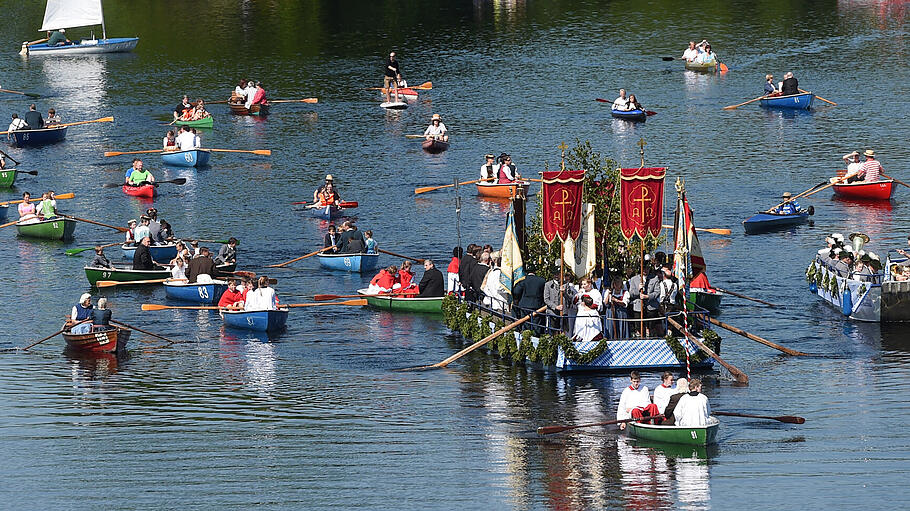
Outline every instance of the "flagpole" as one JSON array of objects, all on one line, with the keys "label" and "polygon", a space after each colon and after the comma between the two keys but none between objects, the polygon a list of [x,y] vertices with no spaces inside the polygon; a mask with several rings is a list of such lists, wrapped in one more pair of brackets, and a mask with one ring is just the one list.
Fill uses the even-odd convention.
[{"label": "flagpole", "polygon": [[644,273],[644,240],[643,236],[640,240],[640,288],[638,292],[639,293],[640,309],[640,334],[643,339],[644,337],[645,328],[644,319],[645,301],[641,298],[642,290],[646,290],[646,283]]},{"label": "flagpole", "polygon": [[455,203],[456,224],[457,242],[457,246],[460,248],[462,245],[460,226],[461,200],[459,194],[458,178],[457,175],[454,179]]}]

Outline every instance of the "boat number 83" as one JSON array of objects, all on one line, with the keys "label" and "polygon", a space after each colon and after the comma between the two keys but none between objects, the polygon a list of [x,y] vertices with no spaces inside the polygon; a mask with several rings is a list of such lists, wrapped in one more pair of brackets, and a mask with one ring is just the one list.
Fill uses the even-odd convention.
[{"label": "boat number 83", "polygon": [[208,299],[209,295],[206,287],[202,286],[201,285],[198,289],[198,293],[200,298],[203,299]]}]

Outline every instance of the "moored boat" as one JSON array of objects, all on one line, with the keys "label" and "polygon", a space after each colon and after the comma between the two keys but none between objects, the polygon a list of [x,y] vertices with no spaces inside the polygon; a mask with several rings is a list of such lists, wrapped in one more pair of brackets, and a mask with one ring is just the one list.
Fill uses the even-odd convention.
[{"label": "moored boat", "polygon": [[902,264],[907,264],[908,258],[893,251],[888,256],[880,271],[872,274],[866,273],[846,273],[828,263],[829,259],[816,256],[806,271],[806,279],[809,285],[809,291],[821,298],[849,319],[868,322],[910,322],[910,281],[897,280],[892,270]]},{"label": "moored boat", "polygon": [[707,424],[703,426],[656,425],[637,422],[629,422],[626,429],[631,437],[654,442],[703,446],[717,443],[717,432],[719,428],[719,420],[714,416],[708,418]]},{"label": "moored boat", "polygon": [[340,271],[359,272],[375,270],[378,265],[379,254],[372,254],[360,253],[358,254],[318,254],[317,257],[321,267],[331,270]]},{"label": "moored boat", "polygon": [[531,182],[524,181],[509,183],[499,183],[495,182],[480,182],[476,183],[477,192],[479,196],[498,198],[512,198],[520,187],[526,196]]},{"label": "moored boat", "polygon": [[703,309],[713,314],[719,313],[722,299],[725,294],[713,288],[704,288],[690,287],[689,292],[689,298],[687,304],[689,310]]},{"label": "moored boat", "polygon": [[185,126],[201,128],[213,128],[213,119],[214,119],[212,115],[207,115],[207,116],[197,120],[178,120],[174,123],[179,126]]},{"label": "moored boat", "polygon": [[123,184],[122,188],[123,192],[128,195],[132,196],[148,198],[153,198],[157,193],[156,187],[152,184],[147,184],[139,186],[135,186]]},{"label": "moored boat", "polygon": [[744,229],[747,234],[752,234],[761,233],[783,228],[786,228],[805,223],[811,213],[809,211],[803,210],[798,213],[792,214],[777,214],[765,212],[760,212],[750,217],[742,222]]},{"label": "moored boat", "polygon": [[647,113],[642,110],[637,109],[635,110],[611,110],[612,117],[631,121],[643,121],[647,120]]},{"label": "moored boat", "polygon": [[23,237],[56,240],[67,240],[72,238],[76,225],[76,221],[69,218],[57,217],[51,219],[29,223],[17,223],[16,225],[19,235]]},{"label": "moored boat", "polygon": [[257,311],[234,311],[224,310],[222,313],[224,324],[230,327],[248,330],[264,332],[275,332],[284,329],[287,320],[289,309],[284,307],[284,309]]},{"label": "moored boat", "polygon": [[[149,248],[152,258],[157,262],[163,263],[168,262],[175,258],[177,254],[176,243],[166,243],[168,244],[156,245],[150,245]],[[136,246],[123,244],[121,248],[122,257],[126,260],[132,260],[135,254]]]},{"label": "moored boat", "polygon": [[401,101],[392,101],[390,102],[384,102],[380,104],[380,108],[381,107],[388,110],[403,110],[409,107],[408,106],[407,102]]},{"label": "moored boat", "polygon": [[309,209],[311,216],[322,219],[329,220],[344,216],[345,209],[335,205],[322,206]]},{"label": "moored boat", "polygon": [[784,96],[763,97],[759,102],[761,107],[767,108],[788,109],[807,110],[811,108],[815,96],[811,93],[803,93]]},{"label": "moored boat", "polygon": [[82,353],[114,353],[126,351],[126,346],[132,332],[129,328],[111,327],[104,330],[95,330],[89,333],[81,334],[76,334],[70,333],[68,329],[63,332],[63,336],[69,350]]},{"label": "moored boat", "polygon": [[367,289],[358,289],[357,294],[366,295],[367,305],[375,309],[399,312],[441,314],[443,297],[423,298],[412,296],[392,295],[374,296],[369,294]]},{"label": "moored boat", "polygon": [[874,182],[865,182],[861,181],[850,183],[839,184],[833,185],[834,194],[838,197],[847,199],[868,200],[890,200],[893,194],[893,180],[888,179]]},{"label": "moored boat", "polygon": [[[151,270],[134,270],[129,266],[116,266],[112,268],[95,267],[87,266],[83,268],[89,283],[94,286],[99,281],[103,280],[127,283],[150,280],[163,280],[171,277],[171,273],[169,269]],[[236,267],[235,263],[216,266],[219,272],[233,272]]]},{"label": "moored boat", "polygon": [[449,142],[437,139],[423,140],[422,146],[423,150],[432,154],[440,153],[448,149],[449,145]]},{"label": "moored boat", "polygon": [[263,116],[267,116],[270,112],[270,105],[264,105],[258,104],[252,105],[248,109],[244,103],[229,103],[228,104],[231,110],[231,113],[235,115]]},{"label": "moored boat", "polygon": [[15,181],[17,174],[17,169],[13,168],[14,169],[6,169],[0,170],[0,188],[11,188]]},{"label": "moored boat", "polygon": [[685,69],[693,71],[706,72],[715,72],[718,66],[717,61],[713,60],[709,62],[703,62],[685,61]]},{"label": "moored boat", "polygon": [[43,22],[39,32],[47,32],[62,29],[100,25],[102,29],[102,39],[85,39],[78,41],[67,42],[51,46],[46,43],[31,44],[23,43],[20,51],[21,55],[41,56],[72,55],[124,52],[132,51],[138,43],[138,37],[120,38],[107,38],[101,0],[48,0],[46,6]]},{"label": "moored boat", "polygon": [[38,146],[51,144],[63,141],[65,139],[68,127],[66,126],[58,126],[49,128],[35,129],[16,130],[9,133],[9,137],[11,144],[17,147]]},{"label": "moored boat", "polygon": [[166,297],[176,300],[204,304],[217,304],[227,287],[227,283],[219,280],[214,280],[207,283],[188,283],[184,281],[174,281],[164,282]]},{"label": "moored boat", "polygon": [[208,165],[212,151],[205,149],[193,149],[184,151],[169,151],[161,153],[162,162],[167,165],[183,167],[199,167]]}]

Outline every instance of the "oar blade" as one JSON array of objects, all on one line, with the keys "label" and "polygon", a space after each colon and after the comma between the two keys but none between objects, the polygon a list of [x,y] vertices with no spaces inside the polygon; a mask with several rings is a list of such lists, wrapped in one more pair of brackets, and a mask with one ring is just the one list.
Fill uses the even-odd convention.
[{"label": "oar blade", "polygon": [[81,254],[82,252],[93,249],[93,247],[88,247],[90,248],[83,248],[69,249],[65,250],[65,255],[70,256]]},{"label": "oar blade", "polygon": [[95,286],[99,288],[113,287],[119,284],[119,282],[115,281],[96,281]]},{"label": "oar blade", "polygon": [[805,424],[805,418],[797,416],[782,416],[777,418],[779,421],[787,423],[798,424]]},{"label": "oar blade", "polygon": [[141,310],[146,311],[155,311],[164,310],[168,308],[168,307],[163,305],[157,304],[150,304],[146,303],[141,305]]},{"label": "oar blade", "polygon": [[271,150],[252,150],[251,152],[258,155],[271,156]]},{"label": "oar blade", "polygon": [[318,98],[312,97],[314,98],[304,98],[301,102],[313,104],[318,103]]},{"label": "oar blade", "polygon": [[549,435],[558,433],[566,431],[573,428],[567,426],[545,426],[543,427],[538,427],[536,432],[540,435]]}]

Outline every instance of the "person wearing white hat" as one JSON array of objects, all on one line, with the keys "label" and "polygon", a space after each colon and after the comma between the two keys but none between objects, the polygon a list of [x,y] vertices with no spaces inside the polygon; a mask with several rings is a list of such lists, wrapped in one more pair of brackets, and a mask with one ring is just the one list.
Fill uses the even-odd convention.
[{"label": "person wearing white hat", "polygon": [[320,187],[315,190],[313,194],[313,198],[314,206],[317,206],[320,201],[319,196],[324,192],[327,185],[331,184],[335,195],[338,201],[341,201],[341,197],[339,191],[332,175],[330,174],[326,174],[324,183]]},{"label": "person wearing white hat", "polygon": [[480,168],[480,179],[487,181],[492,181],[496,179],[498,165],[495,164],[495,156],[492,154],[485,154],[485,162]]},{"label": "person wearing white hat", "polygon": [[865,161],[862,165],[861,170],[864,182],[876,182],[880,180],[881,176],[884,172],[882,165],[875,158],[874,150],[866,149],[863,154]]},{"label": "person wearing white hat", "polygon": [[427,140],[433,139],[437,140],[448,141],[447,128],[442,122],[439,114],[432,114],[431,123],[423,133]]},{"label": "person wearing white hat", "polygon": [[[70,320],[68,324],[72,325],[75,323],[92,318],[93,308],[91,301],[91,296],[88,292],[81,295],[79,302],[72,309]],[[71,327],[71,333],[78,334],[89,333],[91,330],[91,322],[89,321]]]}]

